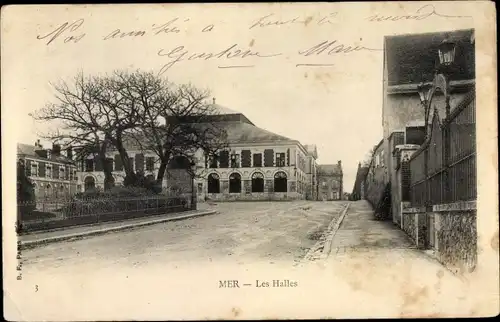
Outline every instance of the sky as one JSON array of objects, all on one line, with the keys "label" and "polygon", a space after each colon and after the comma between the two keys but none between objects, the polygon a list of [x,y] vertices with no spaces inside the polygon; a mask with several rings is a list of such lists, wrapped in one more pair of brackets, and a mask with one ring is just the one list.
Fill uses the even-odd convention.
[{"label": "sky", "polygon": [[[342,160],[344,175],[344,191],[351,192],[358,164],[382,137],[383,36],[387,35],[429,32],[469,28],[473,25],[466,3],[450,12],[450,5],[418,3],[394,3],[277,4],[173,5],[145,6],[123,5],[118,9],[104,5],[63,7],[65,6],[10,8],[2,11],[3,43],[2,52],[2,107],[14,114],[16,142],[32,144],[37,138],[37,133],[47,132],[52,125],[35,123],[29,115],[55,98],[50,83],[62,80],[69,82],[80,71],[88,75],[105,74],[117,69],[153,71],[175,83],[191,83],[199,87],[210,89],[218,104],[245,114],[256,126],[299,141],[303,144],[315,144],[318,149],[318,164],[331,164]],[[223,57],[205,59],[209,53]],[[444,14],[461,17],[443,18]]]}]

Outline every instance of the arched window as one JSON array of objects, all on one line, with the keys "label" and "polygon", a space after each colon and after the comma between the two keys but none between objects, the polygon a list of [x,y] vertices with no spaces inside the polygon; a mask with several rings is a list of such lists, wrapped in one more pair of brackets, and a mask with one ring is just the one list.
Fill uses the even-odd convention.
[{"label": "arched window", "polygon": [[89,176],[85,178],[84,183],[85,187],[85,191],[92,190],[90,189],[95,189],[95,179],[93,177]]},{"label": "arched window", "polygon": [[208,193],[220,193],[220,178],[218,174],[214,173],[213,173],[208,176]]},{"label": "arched window", "polygon": [[264,192],[264,176],[263,174],[259,172],[255,172],[252,176],[251,178],[252,182],[252,192]]},{"label": "arched window", "polygon": [[229,192],[232,193],[241,193],[241,178],[240,174],[236,173],[232,173],[229,178]]},{"label": "arched window", "polygon": [[279,171],[281,172],[277,172],[274,176],[274,191],[277,192],[287,192],[287,177],[286,173]]}]

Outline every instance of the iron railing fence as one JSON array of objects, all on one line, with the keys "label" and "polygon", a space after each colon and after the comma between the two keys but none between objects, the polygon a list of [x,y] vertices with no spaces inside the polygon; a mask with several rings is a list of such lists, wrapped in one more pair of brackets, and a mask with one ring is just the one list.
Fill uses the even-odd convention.
[{"label": "iron railing fence", "polygon": [[18,232],[29,230],[40,230],[86,224],[97,223],[107,221],[116,221],[160,214],[180,212],[193,209],[193,203],[191,194],[183,194],[181,195],[171,196],[159,195],[134,197],[96,198],[75,198],[67,200],[40,200],[29,202],[18,202],[18,216],[17,220]]},{"label": "iron railing fence", "polygon": [[419,207],[462,201],[475,200],[477,195],[476,180],[476,148],[475,91],[469,92],[444,122],[440,123],[437,113],[432,120],[430,140],[426,141],[422,146],[410,159],[410,175],[411,179],[410,190],[410,199],[412,206]]}]

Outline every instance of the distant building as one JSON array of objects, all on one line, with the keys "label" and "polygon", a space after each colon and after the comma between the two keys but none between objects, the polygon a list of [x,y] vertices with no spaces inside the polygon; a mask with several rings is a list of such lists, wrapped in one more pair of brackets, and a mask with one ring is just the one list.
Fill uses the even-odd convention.
[{"label": "distant building", "polygon": [[343,197],[343,174],[341,161],[337,162],[339,163],[335,164],[318,165],[318,169],[317,173],[318,179],[318,200],[328,201],[331,200],[341,200]]},{"label": "distant building", "polygon": [[34,145],[22,144],[17,144],[17,159],[24,161],[26,174],[32,182],[34,186],[35,195],[37,200],[50,199],[55,199],[67,197],[79,191],[78,182],[77,169],[72,157],[72,150],[68,146],[63,155],[60,145],[54,143],[51,149],[44,149],[39,140]]},{"label": "distant building", "polygon": [[366,199],[366,189],[365,182],[367,174],[369,169],[368,166],[363,166],[359,162],[356,177],[352,193],[351,192],[350,199],[353,200],[361,200]]},{"label": "distant building", "polygon": [[317,200],[318,188],[318,182],[317,173],[318,165],[316,161],[318,157],[317,149],[316,145],[306,145],[304,146],[308,153],[307,158],[307,165],[308,187],[306,193],[306,200]]}]

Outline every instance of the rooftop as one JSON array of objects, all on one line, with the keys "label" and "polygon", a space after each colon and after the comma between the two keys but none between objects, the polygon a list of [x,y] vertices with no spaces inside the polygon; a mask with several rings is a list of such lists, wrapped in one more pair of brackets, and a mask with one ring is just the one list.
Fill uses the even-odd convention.
[{"label": "rooftop", "polygon": [[324,164],[318,165],[317,171],[318,173],[318,175],[341,175],[342,173],[342,167],[340,163],[336,164]]},{"label": "rooftop", "polygon": [[473,39],[474,31],[473,29],[439,32],[419,34],[413,34],[390,36],[386,36],[384,42],[385,58],[385,62],[387,69],[388,86],[410,84],[417,84],[421,82],[427,82],[433,79],[438,57],[437,50],[440,43],[444,40],[446,35],[449,34],[451,40],[456,42],[456,71],[451,75],[451,80],[458,81],[475,79],[475,57],[474,52],[475,48]]},{"label": "rooftop", "polygon": [[56,155],[50,154],[50,158],[39,155],[36,151],[41,150],[48,151],[52,151],[49,149],[42,149],[38,148],[34,145],[30,145],[21,143],[17,143],[17,155],[20,155],[27,156],[33,159],[49,161],[50,160],[56,162],[67,163],[71,163],[72,161],[65,156],[61,154],[60,155]]}]

